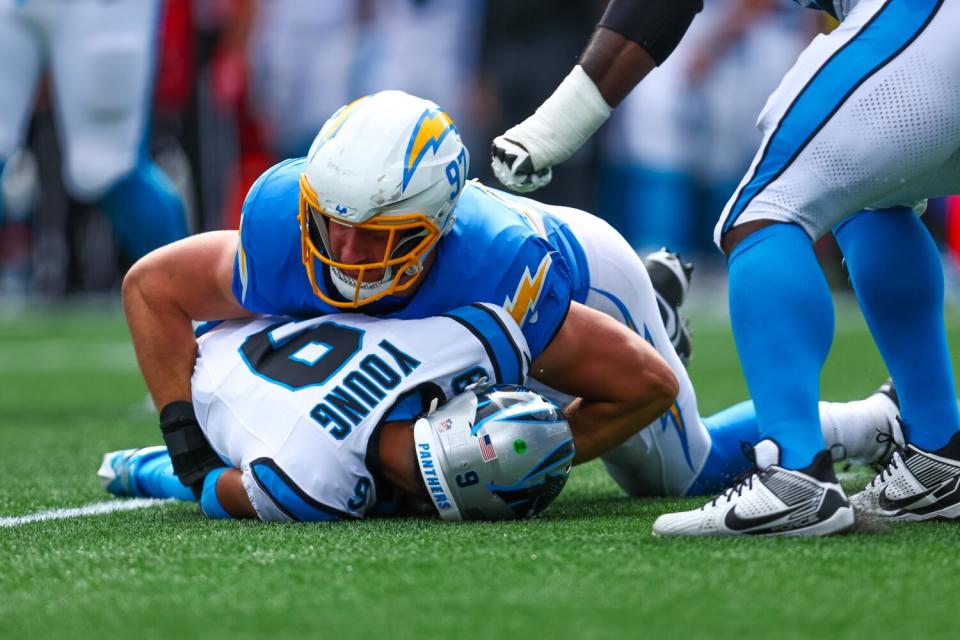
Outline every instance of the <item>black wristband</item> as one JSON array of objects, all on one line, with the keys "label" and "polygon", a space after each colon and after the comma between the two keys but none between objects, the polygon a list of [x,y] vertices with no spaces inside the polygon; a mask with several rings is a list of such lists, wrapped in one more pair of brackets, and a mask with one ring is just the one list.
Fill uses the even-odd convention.
[{"label": "black wristband", "polygon": [[196,416],[192,402],[186,401],[172,401],[161,409],[159,416],[161,424],[178,420],[178,419],[185,418],[196,422]]},{"label": "black wristband", "polygon": [[175,401],[166,405],[160,412],[160,428],[172,462],[175,474],[183,485],[189,487],[199,499],[204,479],[209,472],[216,468],[224,466],[222,461],[210,445],[197,420],[192,403],[185,401]]},{"label": "black wristband", "polygon": [[659,66],[665,61],[677,46],[686,32],[694,17],[703,7],[703,0],[611,0],[598,25],[616,32],[642,46]]}]

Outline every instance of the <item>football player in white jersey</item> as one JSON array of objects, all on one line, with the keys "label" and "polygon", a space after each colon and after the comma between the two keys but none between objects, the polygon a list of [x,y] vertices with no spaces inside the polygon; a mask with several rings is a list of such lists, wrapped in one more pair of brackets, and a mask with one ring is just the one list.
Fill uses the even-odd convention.
[{"label": "football player in white jersey", "polygon": [[[715,239],[729,260],[731,322],[740,359],[768,448],[758,473],[701,510],[662,517],[653,530],[660,535],[824,535],[848,530],[854,522],[853,507],[887,520],[960,520],[960,414],[955,400],[954,377],[944,324],[944,280],[938,250],[914,210],[925,198],[960,193],[960,42],[955,32],[960,20],[958,0],[797,0],[801,5],[826,11],[841,21],[837,30],[815,38],[770,97],[757,122],[764,139],[747,174],[728,203],[715,230]],[[674,45],[700,5],[699,0],[613,0],[577,67],[538,112],[494,141],[493,164],[499,178],[514,189],[531,190],[549,180],[550,166],[562,161],[602,124],[612,108]],[[836,480],[818,422],[819,374],[832,343],[833,315],[829,289],[812,249],[812,241],[832,231],[842,249],[858,301],[899,393],[907,444],[865,490],[849,500]]]},{"label": "football player in white jersey", "polygon": [[[574,458],[573,436],[556,405],[516,385],[525,379],[531,357],[522,333],[502,307],[476,304],[423,320],[383,320],[351,314],[296,321],[276,318],[227,321],[201,335],[192,383],[193,402],[203,435],[176,427],[169,454],[165,447],[106,454],[100,474],[111,493],[199,499],[204,513],[212,517],[256,517],[269,521],[319,521],[356,519],[372,514],[429,512],[448,520],[530,517],[542,510],[560,492]],[[592,457],[608,445],[604,439],[623,440],[624,435],[594,431],[579,439],[579,458]],[[171,468],[194,490],[178,485]]]},{"label": "football player in white jersey", "polygon": [[6,62],[0,66],[0,170],[22,143],[42,70],[50,69],[52,98],[62,150],[64,183],[69,193],[80,201],[94,202],[110,219],[120,246],[134,260],[155,248],[187,236],[184,207],[171,182],[149,158],[145,142],[148,126],[162,0],[0,0],[0,58]]},{"label": "football player in white jersey", "polygon": [[[295,321],[278,318],[227,321],[201,334],[192,385],[193,406],[202,431],[168,418],[165,427],[169,446],[106,453],[98,473],[106,490],[117,495],[199,499],[203,513],[211,517],[256,517],[270,521],[319,521],[356,519],[364,516],[427,513],[447,519],[497,519],[533,516],[547,506],[563,486],[569,467],[601,455],[614,480],[631,496],[658,496],[709,492],[749,465],[739,454],[742,440],[757,441],[752,408],[745,403],[704,420],[716,454],[703,468],[687,465],[672,433],[656,425],[637,433],[641,425],[610,421],[601,429],[570,428],[554,403],[531,391],[502,384],[525,381],[530,352],[517,324],[500,306],[475,304],[439,317],[417,320],[382,320],[352,314]],[[896,403],[879,393],[861,402],[822,405],[826,439],[845,455],[875,462],[890,446],[875,439],[879,429],[896,435]]]}]

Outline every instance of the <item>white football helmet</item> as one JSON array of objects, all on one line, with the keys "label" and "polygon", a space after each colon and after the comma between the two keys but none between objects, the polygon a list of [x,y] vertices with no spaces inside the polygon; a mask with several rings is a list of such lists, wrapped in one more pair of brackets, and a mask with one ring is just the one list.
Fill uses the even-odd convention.
[{"label": "white football helmet", "polygon": [[575,452],[572,431],[557,406],[545,398],[523,387],[510,385],[498,385],[467,390],[415,423],[414,432],[416,454],[424,484],[440,517],[445,520],[493,520],[531,518],[547,507],[561,491],[567,479]]},{"label": "white football helmet", "polygon": [[[341,108],[325,123],[310,148],[300,183],[300,218],[303,260],[315,294],[333,307],[355,308],[408,288],[421,276],[424,258],[452,226],[454,208],[465,183],[470,157],[451,118],[432,102],[398,91],[384,91],[355,101]],[[381,259],[354,265],[337,261],[337,248],[330,245],[329,224],[333,223],[384,234],[386,248]],[[316,261],[330,269],[331,282],[344,299],[333,299],[317,285]],[[383,275],[375,282],[364,282],[365,272],[383,269]]]}]

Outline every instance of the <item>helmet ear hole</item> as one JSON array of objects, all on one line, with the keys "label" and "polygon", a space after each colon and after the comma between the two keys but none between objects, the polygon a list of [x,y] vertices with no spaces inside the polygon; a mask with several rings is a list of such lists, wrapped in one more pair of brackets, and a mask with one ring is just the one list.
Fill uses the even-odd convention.
[{"label": "helmet ear hole", "polygon": [[493,520],[531,518],[543,511],[559,494],[565,484],[572,464],[574,445],[569,426],[556,405],[524,387],[500,385],[479,387],[464,392],[416,423],[414,436],[421,473],[441,518],[449,520]]}]

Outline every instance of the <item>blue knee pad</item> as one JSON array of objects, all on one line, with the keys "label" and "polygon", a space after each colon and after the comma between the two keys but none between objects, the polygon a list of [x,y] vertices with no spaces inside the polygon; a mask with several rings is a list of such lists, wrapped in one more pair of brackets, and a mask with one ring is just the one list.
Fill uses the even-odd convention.
[{"label": "blue knee pad", "polygon": [[132,172],[113,185],[99,200],[98,205],[111,221],[119,243],[130,259],[136,260],[152,250],[188,236],[184,206],[171,181],[154,162],[144,160]]},{"label": "blue knee pad", "polygon": [[229,467],[222,467],[210,472],[204,480],[200,501],[200,506],[203,513],[206,517],[213,519],[233,519],[223,507],[218,498],[216,492],[216,485],[219,478]]}]

